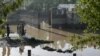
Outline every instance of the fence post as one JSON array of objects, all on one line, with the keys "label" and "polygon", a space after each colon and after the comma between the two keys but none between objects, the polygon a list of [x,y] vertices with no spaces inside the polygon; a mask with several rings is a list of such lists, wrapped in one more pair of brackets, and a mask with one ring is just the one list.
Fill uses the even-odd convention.
[{"label": "fence post", "polygon": [[76,53],[73,53],[73,56],[76,56]]},{"label": "fence post", "polygon": [[28,50],[28,56],[31,56],[31,50]]}]

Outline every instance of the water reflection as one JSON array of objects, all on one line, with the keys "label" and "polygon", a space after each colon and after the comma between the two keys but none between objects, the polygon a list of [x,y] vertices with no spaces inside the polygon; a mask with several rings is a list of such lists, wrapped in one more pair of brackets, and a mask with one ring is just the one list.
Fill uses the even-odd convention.
[{"label": "water reflection", "polygon": [[9,56],[10,54],[10,48],[8,47],[3,47],[2,51],[3,49],[2,54],[2,56]]},{"label": "water reflection", "polygon": [[17,47],[22,45],[26,46],[24,45],[29,45],[33,47],[38,46],[36,45],[46,44],[53,43],[53,41],[40,40],[39,39],[31,38],[27,38],[23,37],[23,39],[14,39],[16,40],[10,39],[8,39],[4,38],[6,39],[1,39],[0,42],[0,47],[10,46],[11,47]]},{"label": "water reflection", "polygon": [[22,54],[24,51],[24,46],[20,46],[19,51],[21,55],[22,55]]},{"label": "water reflection", "polygon": [[[30,41],[30,40],[27,39],[26,41],[30,42],[28,43],[34,43],[32,45],[34,46],[29,45],[29,44],[17,46],[18,47],[1,47],[0,50],[0,56],[16,56],[14,55],[19,56],[28,56],[28,50],[31,50],[31,56],[73,56],[73,55],[75,52],[77,56],[100,56],[100,49],[98,49],[100,45],[99,46],[99,42],[100,38],[98,37],[91,37],[93,38],[89,37],[88,38],[86,37],[83,38],[78,36],[77,37],[67,38],[67,37],[62,39],[56,40],[55,38],[55,41],[51,43],[47,42],[49,41],[37,40],[35,39],[34,41],[34,39]],[[71,41],[66,41],[69,40]],[[22,42],[25,43],[27,42]],[[53,39],[52,37],[51,39]]]},{"label": "water reflection", "polygon": [[[9,47],[6,47],[6,48],[0,48],[0,56],[15,56],[16,55],[16,56],[28,56],[28,50],[31,50],[32,53],[31,53],[31,56],[73,56],[74,53],[76,53],[77,54],[77,56],[100,56],[100,49],[95,49],[93,47],[88,47],[83,49],[79,49],[80,50],[74,51],[73,53],[68,53],[68,52],[62,53],[62,52],[60,52],[60,50],[59,51],[56,51],[54,50],[54,51],[48,51],[43,49],[40,45],[35,47],[34,49],[33,47],[30,46],[21,46],[21,47],[17,47],[15,48],[15,47],[9,48]],[[22,49],[21,51],[20,48]],[[66,45],[65,46],[66,47]],[[24,50],[22,51],[22,50]],[[67,44],[68,45],[68,44]]]},{"label": "water reflection", "polygon": [[6,52],[6,48],[3,48],[2,56],[5,56]]}]

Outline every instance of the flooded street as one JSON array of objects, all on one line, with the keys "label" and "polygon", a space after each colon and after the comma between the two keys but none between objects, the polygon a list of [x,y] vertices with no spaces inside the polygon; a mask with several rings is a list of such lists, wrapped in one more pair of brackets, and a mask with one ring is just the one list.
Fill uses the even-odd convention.
[{"label": "flooded street", "polygon": [[[73,54],[74,53],[76,53],[77,56],[100,56],[100,50],[99,49],[95,49],[92,47],[88,47],[82,50],[79,50],[75,51],[72,53],[60,53],[56,51],[49,51],[42,49],[41,45],[38,46],[34,47],[36,48],[32,48],[31,46],[24,46],[22,53],[19,48],[21,47],[12,47],[0,48],[0,56],[28,56],[28,50],[31,50],[31,56],[73,56]],[[64,48],[61,49],[63,50],[69,48],[69,45],[66,44],[64,47]]]},{"label": "flooded street", "polygon": [[[45,30],[40,29],[27,25],[25,27],[27,33],[26,34],[27,38],[30,38],[32,35],[32,38],[35,38],[37,42],[31,42],[33,43],[31,47],[31,45],[22,45],[15,47],[7,47],[3,48],[5,47],[2,48],[1,46],[0,51],[0,56],[28,56],[28,50],[31,50],[31,56],[74,56],[75,53],[76,55],[77,56],[100,56],[100,49],[94,48],[94,46],[92,46],[86,45],[84,49],[84,46],[83,48],[79,48],[74,50],[71,48],[75,47],[73,45],[77,43],[72,44],[74,43],[71,43],[76,40],[73,38],[73,41],[71,41],[71,37],[72,37],[74,33],[64,31],[56,29],[52,29],[54,28]],[[40,44],[42,43],[36,43],[39,42],[43,42],[44,40],[49,41],[53,41],[53,43],[46,43]],[[11,28],[13,29],[17,27],[15,27],[15,26]],[[76,35],[78,35],[77,33]],[[34,36],[36,37],[33,37]]]},{"label": "flooded street", "polygon": [[[99,10],[100,8],[97,8],[100,3],[96,3],[96,2],[100,2],[99,0],[97,1],[91,1],[87,0],[87,1],[80,0],[80,2],[77,0],[0,0],[0,56],[100,56],[100,26],[99,28],[100,22],[100,14]],[[91,11],[90,9],[91,7]],[[82,16],[82,20],[81,18]],[[86,3],[88,4],[85,4]]]}]

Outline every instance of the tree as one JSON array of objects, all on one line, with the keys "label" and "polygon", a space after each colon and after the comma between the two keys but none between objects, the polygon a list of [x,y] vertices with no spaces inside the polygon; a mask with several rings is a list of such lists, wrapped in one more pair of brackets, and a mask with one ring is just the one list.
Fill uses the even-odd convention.
[{"label": "tree", "polygon": [[18,8],[21,4],[23,0],[9,0],[11,1],[7,2],[2,1],[0,5],[1,5],[0,8],[1,8],[0,11],[1,17],[0,18],[3,17],[7,17],[8,13],[10,13],[12,11],[16,10],[16,8]]},{"label": "tree", "polygon": [[6,18],[9,13],[17,9],[17,7],[18,9],[21,4],[22,4],[23,0],[10,0],[8,1],[4,0],[0,0],[0,33],[2,33],[2,29],[1,31],[2,27],[6,21],[7,19]]},{"label": "tree", "polygon": [[77,12],[80,17],[82,22],[86,24],[87,24],[87,30],[85,31],[91,32],[95,32],[99,30],[100,30],[100,0],[78,0],[76,7]]}]

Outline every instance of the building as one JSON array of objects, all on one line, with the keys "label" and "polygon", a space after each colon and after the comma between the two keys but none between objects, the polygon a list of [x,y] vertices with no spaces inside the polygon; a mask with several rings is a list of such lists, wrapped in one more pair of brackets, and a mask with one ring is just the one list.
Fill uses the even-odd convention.
[{"label": "building", "polygon": [[80,18],[78,16],[75,11],[75,4],[59,4],[56,8],[52,8],[52,10],[50,11],[35,11],[31,9],[30,10],[24,9],[26,10],[18,10],[12,14],[8,16],[8,22],[16,22],[16,23],[20,21],[25,22],[25,23],[35,27],[38,28],[45,29],[52,26],[52,27],[59,28],[64,28],[68,26],[69,27],[73,27],[74,24],[75,28],[78,24],[78,28],[80,23]]}]

